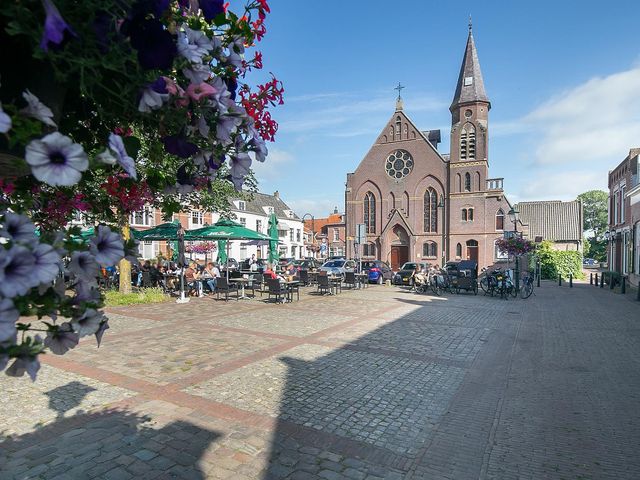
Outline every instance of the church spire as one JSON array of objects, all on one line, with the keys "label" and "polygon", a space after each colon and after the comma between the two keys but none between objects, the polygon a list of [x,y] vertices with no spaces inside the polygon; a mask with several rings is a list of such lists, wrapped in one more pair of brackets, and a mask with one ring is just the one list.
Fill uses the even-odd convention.
[{"label": "church spire", "polygon": [[469,102],[485,102],[490,104],[485,91],[483,79],[473,36],[471,17],[469,19],[469,32],[466,47],[453,100],[450,109],[451,111],[461,104]]}]

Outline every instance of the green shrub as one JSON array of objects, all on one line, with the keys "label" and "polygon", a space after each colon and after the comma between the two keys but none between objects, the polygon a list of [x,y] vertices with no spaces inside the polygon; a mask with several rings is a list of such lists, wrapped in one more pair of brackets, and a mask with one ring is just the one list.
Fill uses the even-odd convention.
[{"label": "green shrub", "polygon": [[164,293],[161,288],[146,288],[135,292],[124,294],[114,290],[107,290],[105,296],[105,302],[106,306],[114,306],[138,304],[145,304],[165,302],[169,300],[169,296]]},{"label": "green shrub", "polygon": [[571,273],[574,278],[584,278],[582,267],[583,256],[581,252],[577,251],[557,251],[552,248],[552,243],[548,241],[543,241],[537,251],[541,266],[541,275],[543,279],[555,279],[560,275],[564,278],[568,278]]}]

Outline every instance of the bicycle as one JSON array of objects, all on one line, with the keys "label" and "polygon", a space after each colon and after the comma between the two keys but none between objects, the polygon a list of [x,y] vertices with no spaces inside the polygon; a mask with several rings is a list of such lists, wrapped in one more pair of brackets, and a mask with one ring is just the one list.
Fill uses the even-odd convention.
[{"label": "bicycle", "polygon": [[530,297],[533,293],[534,288],[533,284],[535,275],[525,275],[522,279],[522,285],[520,290],[520,294],[521,298],[525,299]]}]

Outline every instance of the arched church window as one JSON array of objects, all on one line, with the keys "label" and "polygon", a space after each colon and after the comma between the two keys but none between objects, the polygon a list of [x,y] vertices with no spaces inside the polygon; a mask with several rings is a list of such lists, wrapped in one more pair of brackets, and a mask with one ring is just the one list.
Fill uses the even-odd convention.
[{"label": "arched church window", "polygon": [[376,205],[375,198],[372,192],[367,192],[364,199],[364,221],[365,225],[366,233],[375,233],[375,227],[376,229],[375,220],[375,213]]},{"label": "arched church window", "polygon": [[398,139],[400,138],[401,132],[401,120],[400,116],[398,116],[396,117],[395,128],[395,134]]},{"label": "arched church window", "polygon": [[505,218],[504,211],[500,208],[496,214],[495,222],[495,226],[496,230],[504,230],[504,216]]},{"label": "arched church window", "polygon": [[467,221],[467,209],[465,208],[464,207],[461,211],[461,220],[463,221]]},{"label": "arched church window", "polygon": [[468,208],[467,211],[468,221],[472,222],[474,219],[474,209],[472,208]]},{"label": "arched church window", "polygon": [[456,257],[462,257],[462,247],[461,243],[457,243],[456,248]]},{"label": "arched church window", "polygon": [[457,173],[456,176],[456,190],[457,192],[461,192],[462,190],[462,182],[460,173]]},{"label": "arched church window", "polygon": [[464,183],[464,190],[468,192],[471,191],[471,176],[469,172],[466,172],[464,178],[465,178]]},{"label": "arched church window", "polygon": [[437,244],[432,241],[428,241],[423,243],[423,249],[422,256],[428,258],[436,258],[437,256]]},{"label": "arched church window", "polygon": [[437,232],[438,214],[437,210],[438,208],[438,203],[436,191],[430,186],[425,192],[424,197],[424,232]]},{"label": "arched church window", "polygon": [[463,126],[461,131],[460,140],[460,160],[471,160],[475,159],[475,150],[476,144],[475,140],[476,136],[476,132],[475,128],[472,123],[468,123]]}]

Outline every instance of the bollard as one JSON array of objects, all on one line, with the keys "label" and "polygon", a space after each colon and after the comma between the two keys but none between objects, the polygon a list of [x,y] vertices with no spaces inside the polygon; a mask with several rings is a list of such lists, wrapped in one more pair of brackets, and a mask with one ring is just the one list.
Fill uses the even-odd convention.
[{"label": "bollard", "polygon": [[636,291],[637,295],[636,296],[636,300],[639,301],[640,301],[640,283],[639,283]]},{"label": "bollard", "polygon": [[590,273],[590,285],[593,285],[593,273]]},{"label": "bollard", "polygon": [[605,280],[605,276],[603,272],[601,275],[600,288],[603,288],[604,286]]},{"label": "bollard", "polygon": [[622,276],[621,283],[621,294],[626,294],[626,277]]},{"label": "bollard", "polygon": [[613,290],[615,286],[616,281],[612,274],[610,274],[609,277],[609,286],[611,290]]},{"label": "bollard", "polygon": [[598,273],[596,273],[595,276],[595,286],[598,287],[599,285],[599,280]]},{"label": "bollard", "polygon": [[558,285],[561,286],[562,286],[562,277],[560,273],[558,276]]},{"label": "bollard", "polygon": [[572,273],[570,273],[569,278],[569,287],[572,288],[573,288],[572,275]]}]

